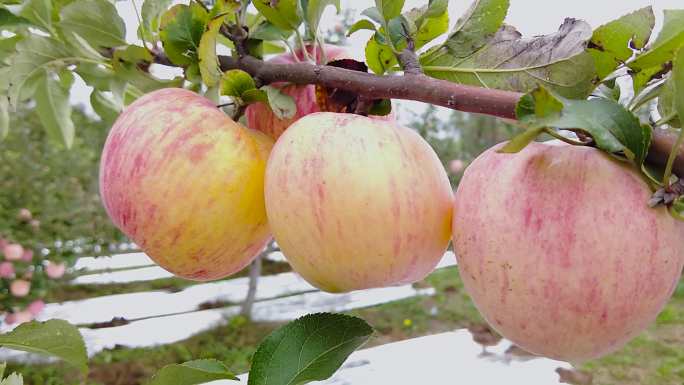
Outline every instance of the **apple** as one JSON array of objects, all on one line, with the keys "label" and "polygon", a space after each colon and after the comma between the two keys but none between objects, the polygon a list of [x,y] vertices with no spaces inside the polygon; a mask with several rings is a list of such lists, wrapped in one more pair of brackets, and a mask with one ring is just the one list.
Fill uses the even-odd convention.
[{"label": "apple", "polygon": [[103,150],[100,171],[100,186],[102,201],[112,221],[160,266],[178,276],[201,281],[221,278],[239,271],[252,261],[270,238],[264,205],[263,188],[265,164],[272,141],[263,135],[247,129],[232,120],[207,99],[188,90],[172,88],[155,91],[138,99],[124,110],[112,127]]},{"label": "apple", "polygon": [[15,272],[14,266],[12,262],[4,261],[5,262],[0,262],[0,278],[11,278],[14,276]]},{"label": "apple", "polygon": [[48,261],[45,267],[45,271],[48,277],[52,279],[58,279],[65,275],[66,269],[66,263],[59,263]]},{"label": "apple", "polygon": [[604,355],[619,348],[651,323],[670,297],[679,280],[684,260],[684,224],[673,219],[664,208],[650,208],[647,203],[652,192],[632,167],[594,148],[577,146],[532,143],[517,154],[498,153],[501,143],[481,154],[466,170],[456,193],[453,226],[453,240],[459,268],[466,289],[482,314],[494,329],[529,352],[557,359],[579,362]]},{"label": "apple", "polygon": [[423,278],[436,267],[449,242],[453,197],[446,173],[436,154],[418,134],[391,121],[374,119],[352,114],[321,112],[308,115],[295,122],[279,139],[273,149],[267,165],[265,189],[267,214],[273,235],[293,269],[315,286],[330,293],[410,283]]},{"label": "apple", "polygon": [[3,251],[6,260],[12,261],[21,259],[24,253],[24,248],[19,244],[14,243],[10,243],[5,245]]},{"label": "apple", "polygon": [[35,316],[39,315],[43,310],[45,308],[45,304],[43,300],[35,300],[29,304],[26,309],[29,313]]},{"label": "apple", "polygon": [[23,297],[27,296],[30,290],[31,284],[29,281],[24,280],[20,279],[15,279],[17,280],[12,281],[10,285],[10,293],[15,297]]},{"label": "apple", "polygon": [[[276,139],[294,122],[300,118],[311,113],[321,111],[316,101],[316,96],[315,85],[299,85],[283,83],[274,83],[270,85],[276,87],[284,93],[294,98],[297,107],[297,111],[293,117],[289,119],[280,119],[273,113],[268,104],[261,102],[251,104],[246,108],[245,113],[248,127],[262,132]],[[276,56],[269,60],[270,63],[289,64],[304,61],[303,53],[301,49],[296,51],[296,57],[291,53],[284,54]],[[350,57],[343,48],[332,45],[326,45],[326,53],[328,62]],[[317,63],[322,64],[322,54],[319,48],[316,51],[316,59]],[[313,47],[309,44],[307,50],[313,58]]]}]

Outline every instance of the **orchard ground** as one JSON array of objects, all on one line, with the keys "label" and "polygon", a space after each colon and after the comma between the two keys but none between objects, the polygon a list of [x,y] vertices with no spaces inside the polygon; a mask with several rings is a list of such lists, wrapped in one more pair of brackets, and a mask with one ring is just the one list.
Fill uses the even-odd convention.
[{"label": "orchard ground", "polygon": [[[91,362],[91,372],[87,383],[94,385],[113,383],[123,385],[144,383],[159,368],[167,364],[202,358],[217,358],[223,360],[236,373],[248,371],[250,359],[261,339],[279,325],[275,323],[251,323],[240,316],[230,320],[227,325],[202,333],[180,342],[159,347],[134,349],[120,348],[104,351],[96,355]],[[583,364],[580,369],[593,375],[593,385],[680,385],[684,379],[684,282],[680,282],[675,294],[653,325],[621,350],[603,358]],[[456,267],[448,267],[435,272],[426,279],[414,285],[421,287],[435,287],[436,295],[429,297],[417,297],[353,311],[348,313],[363,318],[376,328],[376,333],[367,347],[482,324],[482,319],[465,292]],[[64,385],[74,383],[77,373],[62,364],[25,366],[12,364],[9,369],[20,371],[29,384]],[[164,287],[172,289],[182,282],[176,278],[136,284],[136,289],[143,290]],[[106,292],[118,288],[100,288]],[[75,295],[63,293],[65,297]]]}]

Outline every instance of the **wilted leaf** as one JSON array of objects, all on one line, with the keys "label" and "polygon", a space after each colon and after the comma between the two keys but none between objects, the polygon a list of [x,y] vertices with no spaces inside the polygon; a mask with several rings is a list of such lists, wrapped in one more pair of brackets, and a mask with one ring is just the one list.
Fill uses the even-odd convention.
[{"label": "wilted leaf", "polygon": [[204,83],[209,87],[213,87],[221,77],[221,72],[218,59],[216,52],[217,37],[219,30],[227,15],[224,15],[210,21],[208,24],[206,32],[202,36],[199,46],[199,52],[198,50],[200,71]]},{"label": "wilted leaf", "polygon": [[650,46],[648,50],[638,56],[632,61],[627,64],[633,71],[635,93],[639,91],[655,76],[669,70],[668,64],[673,58],[675,53],[684,42],[684,10],[664,10],[664,24],[657,38]]},{"label": "wilted leaf", "polygon": [[280,0],[276,1],[266,0],[254,0],[252,3],[261,14],[269,21],[280,28],[286,30],[296,30],[302,22],[303,18],[302,11],[298,0]]},{"label": "wilted leaf", "polygon": [[281,92],[278,88],[271,86],[265,86],[260,89],[265,91],[267,95],[269,106],[278,119],[291,119],[297,113],[297,105],[292,97]]},{"label": "wilted leaf", "polygon": [[106,0],[76,0],[65,6],[61,11],[61,19],[59,23],[60,28],[67,34],[72,33],[77,34],[95,47],[114,47],[126,44],[125,37],[125,25],[113,4]]},{"label": "wilted leaf", "polygon": [[139,27],[138,34],[148,41],[156,41],[160,26],[160,22],[161,16],[174,0],[144,0],[141,9],[141,16],[142,22]]},{"label": "wilted leaf", "polygon": [[388,21],[400,15],[404,5],[404,0],[375,0],[376,8],[386,21]]},{"label": "wilted leaf", "polygon": [[648,41],[655,23],[655,18],[652,7],[648,6],[621,17],[597,28],[593,33],[589,46],[589,51],[595,61],[598,76],[602,79],[614,71],[620,65],[633,56],[633,50],[630,46],[636,49],[642,49]]},{"label": "wilted leaf", "polygon": [[352,25],[349,29],[347,33],[347,36],[349,36],[355,32],[361,30],[369,30],[376,31],[375,25],[370,21],[366,19],[361,19]]},{"label": "wilted leaf", "polygon": [[164,47],[165,52],[169,58],[175,65],[186,66],[197,62],[199,45],[208,20],[208,14],[201,6],[193,2],[189,5],[177,4],[164,13],[161,19],[161,26],[160,37]]},{"label": "wilted leaf", "polygon": [[311,30],[314,35],[318,29],[319,22],[324,10],[328,6],[334,6],[339,13],[340,9],[340,0],[308,0],[307,6],[305,10],[306,20],[309,26],[310,32]]},{"label": "wilted leaf", "polygon": [[85,344],[81,335],[76,327],[63,320],[54,319],[44,322],[32,322],[21,324],[11,332],[0,335],[0,346],[11,349],[53,356],[57,357],[80,369],[84,373],[88,371],[87,364],[87,357]]},{"label": "wilted leaf", "polygon": [[247,72],[237,69],[227,71],[222,75],[221,80],[220,94],[223,95],[237,97],[241,97],[246,91],[256,89],[256,85],[252,77]]},{"label": "wilted leaf", "polygon": [[68,89],[64,89],[49,73],[45,73],[41,78],[35,93],[36,111],[44,128],[50,137],[54,140],[63,143],[66,148],[70,148],[73,143],[74,135],[74,126],[71,117],[71,107],[69,101],[69,94]]},{"label": "wilted leaf", "polygon": [[567,19],[555,34],[522,39],[520,33],[510,26],[504,26],[483,46],[467,57],[460,58],[451,54],[451,49],[446,45],[435,50],[431,50],[420,59],[424,72],[430,76],[464,84],[514,91],[527,92],[541,85],[565,97],[582,98],[588,95],[594,86],[595,70],[592,56],[585,51],[586,45],[592,34],[591,29],[587,23],[573,19]]},{"label": "wilted leaf", "polygon": [[362,319],[339,314],[319,313],[302,317],[276,330],[263,340],[253,357],[253,361],[248,380],[248,385],[296,385],[329,378],[343,363],[350,354],[366,342],[372,333],[372,328]]},{"label": "wilted leaf", "polygon": [[373,72],[377,74],[384,74],[389,69],[398,64],[396,57],[391,49],[388,45],[380,44],[373,35],[367,43],[365,49],[366,63]]},{"label": "wilted leaf", "polygon": [[212,359],[203,359],[186,362],[181,364],[174,364],[166,365],[156,373],[148,385],[194,385],[217,380],[239,380],[228,369],[222,362]]}]

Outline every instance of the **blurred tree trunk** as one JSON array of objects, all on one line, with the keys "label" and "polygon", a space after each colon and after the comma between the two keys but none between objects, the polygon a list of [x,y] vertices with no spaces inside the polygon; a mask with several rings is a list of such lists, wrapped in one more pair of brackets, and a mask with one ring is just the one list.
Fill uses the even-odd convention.
[{"label": "blurred tree trunk", "polygon": [[241,315],[249,319],[251,318],[252,310],[256,297],[258,285],[258,281],[260,277],[262,268],[262,261],[271,253],[280,250],[275,245],[275,243],[272,239],[265,248],[250,265],[249,274],[248,292],[242,306]]}]

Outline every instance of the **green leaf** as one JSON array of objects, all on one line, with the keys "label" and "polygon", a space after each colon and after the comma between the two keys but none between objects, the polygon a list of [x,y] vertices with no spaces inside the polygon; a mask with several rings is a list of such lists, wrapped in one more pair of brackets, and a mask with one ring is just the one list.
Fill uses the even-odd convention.
[{"label": "green leaf", "polygon": [[262,90],[258,89],[250,89],[242,93],[241,98],[245,104],[249,104],[259,102],[268,103],[268,96],[266,92]]},{"label": "green leaf", "polygon": [[648,50],[638,56],[632,61],[627,64],[633,72],[635,92],[639,92],[653,77],[668,69],[668,64],[674,57],[675,53],[684,42],[684,10],[665,10],[663,26],[657,38],[650,46]]},{"label": "green leaf", "polygon": [[198,51],[200,42],[208,20],[208,14],[201,6],[193,2],[190,6],[186,5],[180,4],[174,6],[164,13],[161,19],[161,26],[160,37],[164,47],[165,52],[171,61],[176,65],[185,66],[198,62]]},{"label": "green leaf", "polygon": [[0,66],[6,65],[10,65],[11,56],[16,52],[16,47],[17,43],[23,39],[23,36],[19,35],[14,35],[16,36],[5,38],[0,38]]},{"label": "green leaf", "polygon": [[52,31],[52,0],[28,0],[23,6],[20,15],[28,20],[35,25],[40,27],[48,32]]},{"label": "green leaf", "polygon": [[217,37],[220,28],[225,20],[227,15],[223,15],[216,18],[208,23],[206,32],[202,36],[200,41],[198,53],[199,59],[199,67],[203,82],[209,87],[213,87],[218,82],[222,75],[216,51]]},{"label": "green leaf", "polygon": [[0,140],[6,138],[9,132],[9,125],[10,121],[9,114],[9,105],[7,97],[3,95],[0,95]]},{"label": "green leaf", "polygon": [[[623,155],[639,166],[643,164],[649,148],[651,139],[651,130],[649,126],[641,124],[637,117],[617,102],[603,98],[597,98],[589,100],[575,100],[567,99],[542,90],[537,90],[522,98],[516,112],[520,120],[532,128],[551,127],[559,129],[581,130],[591,135],[598,148],[610,153]],[[562,110],[558,109],[562,104]]]},{"label": "green leaf", "polygon": [[680,48],[677,53],[673,62],[673,66],[671,78],[673,87],[673,104],[678,116],[680,117],[684,116],[684,49]]},{"label": "green leaf", "polygon": [[44,70],[48,68],[57,69],[65,66],[70,62],[77,62],[82,58],[74,57],[62,43],[57,40],[47,37],[39,36],[36,34],[31,34],[16,45],[17,54],[13,57],[10,74],[10,83],[9,94],[10,105],[16,106],[19,101],[24,99],[30,97],[36,85],[36,80],[44,74]]},{"label": "green leaf", "polygon": [[64,7],[61,11],[61,19],[58,25],[66,35],[77,34],[93,46],[108,48],[125,45],[125,25],[113,4],[106,0],[77,0]]},{"label": "green leaf", "polygon": [[383,16],[384,20],[388,21],[400,15],[404,5],[404,0],[375,0],[376,9],[380,11],[378,12]]},{"label": "green leaf", "polygon": [[76,33],[72,33],[72,38],[69,42],[69,46],[73,48],[77,55],[84,58],[87,58],[104,63],[107,60],[103,56],[84,39]]},{"label": "green leaf", "polygon": [[281,28],[268,21],[264,21],[257,25],[249,34],[250,38],[268,41],[269,40],[286,40],[292,35],[293,31],[284,29]]},{"label": "green leaf", "polygon": [[381,99],[374,102],[369,111],[369,115],[380,116],[385,116],[391,113],[392,107],[391,99]]},{"label": "green leaf", "polygon": [[224,72],[221,78],[221,83],[220,94],[223,95],[237,97],[241,97],[246,91],[256,89],[256,85],[252,77],[247,72],[237,69]]},{"label": "green leaf", "polygon": [[31,322],[22,324],[9,333],[0,335],[0,346],[11,349],[54,356],[59,358],[80,369],[83,373],[87,373],[87,356],[85,344],[81,335],[76,327],[63,320],[54,319],[44,322]]},{"label": "green leaf", "polygon": [[385,73],[389,69],[398,64],[396,57],[391,48],[387,45],[378,43],[374,35],[369,40],[366,45],[365,49],[366,63],[373,72],[380,75]]},{"label": "green leaf", "polygon": [[[509,0],[476,0],[469,9],[457,22],[453,30],[444,45],[444,50],[448,50],[448,55],[455,58],[465,58],[472,54],[489,42],[490,38],[500,29],[507,14],[509,6]],[[437,57],[429,56],[425,58],[425,62],[431,64]],[[440,51],[436,51],[433,55],[441,55]]]},{"label": "green leaf", "polygon": [[0,27],[5,28],[10,28],[18,26],[24,26],[32,24],[29,20],[23,17],[17,16],[8,10],[4,8],[0,8]]},{"label": "green leaf", "polygon": [[280,0],[276,1],[266,0],[253,0],[253,4],[256,8],[268,21],[282,29],[287,30],[296,30],[303,21],[303,13],[298,0]]},{"label": "green leaf", "polygon": [[112,65],[116,77],[122,81],[129,83],[142,93],[146,93],[160,88],[179,87],[182,85],[183,79],[179,77],[171,80],[165,80],[159,79],[144,71],[140,67],[145,67],[150,65],[153,61],[153,57],[147,49],[139,46],[130,45],[123,49],[119,49],[113,52]]},{"label": "green leaf", "polygon": [[119,103],[112,98],[108,97],[105,93],[97,90],[93,90],[91,94],[90,99],[91,105],[100,118],[105,122],[112,123],[115,121],[122,109],[123,105]]},{"label": "green leaf", "polygon": [[531,127],[516,136],[506,143],[503,147],[498,150],[498,152],[503,153],[516,153],[520,151],[533,141],[544,131],[544,127]]},{"label": "green leaf", "polygon": [[113,70],[104,66],[91,63],[81,63],[76,66],[75,71],[88,85],[100,90],[109,90],[112,81],[116,76]]},{"label": "green leaf", "polygon": [[66,148],[72,147],[74,136],[74,126],[71,117],[71,107],[69,101],[69,92],[60,85],[59,81],[55,80],[51,74],[45,73],[39,81],[35,96],[36,104],[36,111],[49,137],[56,141],[64,144]]},{"label": "green leaf", "polygon": [[681,122],[677,115],[677,110],[675,102],[676,94],[674,81],[672,77],[671,77],[666,80],[661,89],[658,99],[658,110],[662,118],[671,118],[667,123],[674,127],[681,127]]},{"label": "green leaf", "polygon": [[646,44],[650,38],[652,30],[655,24],[655,17],[652,7],[648,6],[621,17],[597,28],[593,33],[588,50],[595,60],[598,77],[602,79],[606,77],[622,64],[633,56],[633,51],[630,47],[630,45],[635,49],[642,49]]},{"label": "green leaf", "polygon": [[0,382],[0,385],[23,385],[23,379],[22,375],[15,372],[14,372],[5,378]]},{"label": "green leaf", "polygon": [[319,22],[324,10],[328,6],[334,6],[339,14],[340,8],[340,0],[309,0],[307,6],[305,10],[306,14],[306,20],[309,27],[310,31],[315,34],[318,30]]},{"label": "green leaf", "polygon": [[281,92],[278,88],[271,86],[265,86],[260,89],[265,91],[267,95],[269,106],[278,119],[289,119],[293,118],[297,111],[297,107],[294,98]]},{"label": "green leaf", "polygon": [[[566,19],[558,32],[554,34],[525,39],[512,27],[504,26],[483,46],[474,53],[464,58],[454,55],[448,45],[431,50],[420,57],[424,72],[430,76],[458,83],[521,92],[529,92],[540,84],[565,97],[574,98],[585,98],[594,87],[595,69],[591,55],[585,51],[585,47],[591,36],[591,28],[585,22],[573,19]],[[457,49],[456,54],[463,51]]]},{"label": "green leaf", "polygon": [[449,17],[446,11],[446,6],[442,6],[439,1],[434,1],[429,6],[413,9],[406,14],[406,18],[416,26],[417,33],[412,36],[414,40],[416,49],[423,47],[426,44],[445,33],[448,29],[449,21]]},{"label": "green leaf", "polygon": [[214,359],[202,359],[187,362],[180,364],[174,364],[166,365],[155,374],[148,385],[194,385],[217,380],[234,380],[239,381],[237,377],[232,373],[228,369],[222,362]]},{"label": "green leaf", "polygon": [[319,313],[304,316],[276,330],[263,340],[254,355],[248,381],[248,385],[296,385],[329,378],[343,363],[351,353],[365,343],[373,332],[372,328],[362,319],[340,314]]},{"label": "green leaf", "polygon": [[378,8],[374,7],[370,7],[366,9],[365,9],[361,14],[368,17],[372,20],[380,24],[384,24],[385,22],[383,17]]},{"label": "green leaf", "polygon": [[148,41],[158,41],[158,34],[160,26],[161,15],[167,10],[173,1],[174,0],[144,0],[141,9],[141,16],[142,22],[139,27],[138,34]]},{"label": "green leaf", "polygon": [[361,19],[352,25],[349,29],[347,33],[347,37],[356,32],[360,30],[369,30],[376,31],[376,28],[374,24],[370,21],[366,19]]}]

